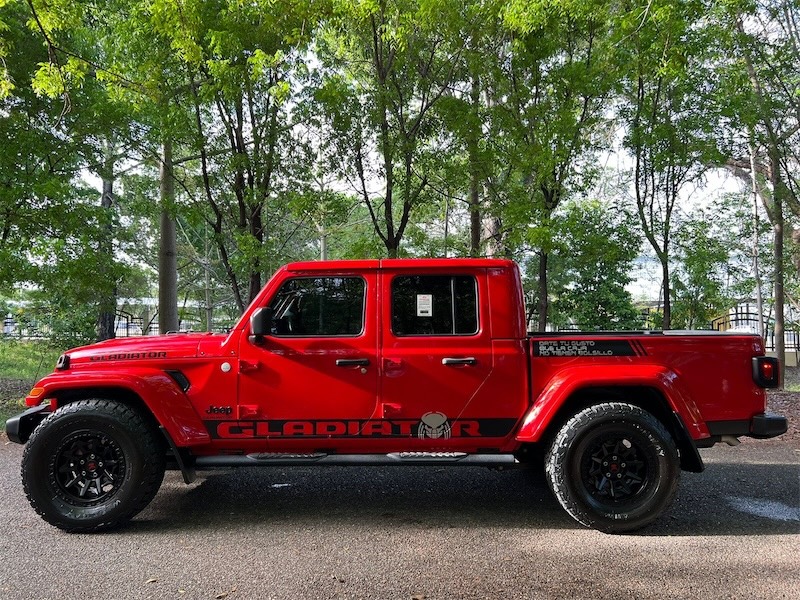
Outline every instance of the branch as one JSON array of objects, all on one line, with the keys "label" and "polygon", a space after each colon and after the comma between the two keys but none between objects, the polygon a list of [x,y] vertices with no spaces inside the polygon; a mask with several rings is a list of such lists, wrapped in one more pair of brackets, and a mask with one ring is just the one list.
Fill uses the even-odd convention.
[{"label": "branch", "polygon": [[[361,184],[360,191],[364,203],[367,207],[373,224],[374,229],[386,246],[388,240],[381,228],[367,192],[363,165],[362,150],[360,140],[356,142],[356,169]],[[360,132],[356,134],[360,136]]]},{"label": "branch", "polygon": [[47,46],[49,63],[56,66],[61,82],[63,93],[63,99],[64,103],[60,114],[56,123],[56,127],[60,124],[63,118],[71,109],[71,101],[67,89],[66,80],[63,73],[63,68],[58,59],[57,52],[57,47],[51,39],[43,25],[33,4],[32,0],[26,0],[39,30],[43,36]]}]

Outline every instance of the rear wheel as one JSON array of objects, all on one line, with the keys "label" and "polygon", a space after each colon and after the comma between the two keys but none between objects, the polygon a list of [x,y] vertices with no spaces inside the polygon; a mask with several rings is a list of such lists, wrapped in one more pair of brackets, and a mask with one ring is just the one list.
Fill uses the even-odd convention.
[{"label": "rear wheel", "polygon": [[49,416],[38,426],[25,446],[21,470],[24,489],[33,508],[49,523],[66,531],[83,532],[112,528],[130,519],[150,502],[160,487],[165,469],[165,447],[156,430],[139,412],[128,406],[107,400],[89,399],[66,405]]},{"label": "rear wheel", "polygon": [[656,520],[670,505],[676,493],[680,470],[676,446],[669,433],[653,415],[636,406],[624,403],[610,402],[589,407],[576,414],[559,431],[546,457],[545,467],[549,485],[563,508],[581,524],[610,533],[619,533],[641,528]]}]

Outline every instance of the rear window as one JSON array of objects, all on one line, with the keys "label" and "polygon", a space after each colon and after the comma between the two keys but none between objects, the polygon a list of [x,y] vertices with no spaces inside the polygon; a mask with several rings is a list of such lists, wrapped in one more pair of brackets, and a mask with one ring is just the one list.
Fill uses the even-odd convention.
[{"label": "rear window", "polygon": [[414,275],[394,277],[391,286],[391,307],[392,333],[397,336],[414,336],[473,335],[477,333],[479,328],[477,307],[477,285],[474,277],[461,275]]}]

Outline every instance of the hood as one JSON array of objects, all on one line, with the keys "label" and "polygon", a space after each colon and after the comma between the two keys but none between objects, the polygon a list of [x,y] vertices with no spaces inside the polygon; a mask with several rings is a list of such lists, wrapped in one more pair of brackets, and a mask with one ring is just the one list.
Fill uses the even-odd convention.
[{"label": "hood", "polygon": [[[87,346],[71,349],[64,354],[69,357],[68,362],[70,366],[88,363],[98,363],[140,361],[154,361],[196,357],[198,353],[198,346],[202,340],[207,338],[208,334],[167,334],[169,335],[151,336],[108,340]],[[59,359],[60,366],[64,358]]]}]

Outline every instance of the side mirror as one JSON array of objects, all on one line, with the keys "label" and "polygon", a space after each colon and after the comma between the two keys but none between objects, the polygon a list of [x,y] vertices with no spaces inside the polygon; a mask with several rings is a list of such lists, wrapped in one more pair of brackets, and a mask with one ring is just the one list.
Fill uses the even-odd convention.
[{"label": "side mirror", "polygon": [[263,341],[263,337],[270,334],[274,315],[274,309],[267,307],[263,307],[255,310],[250,318],[250,341],[255,344],[260,345]]}]

